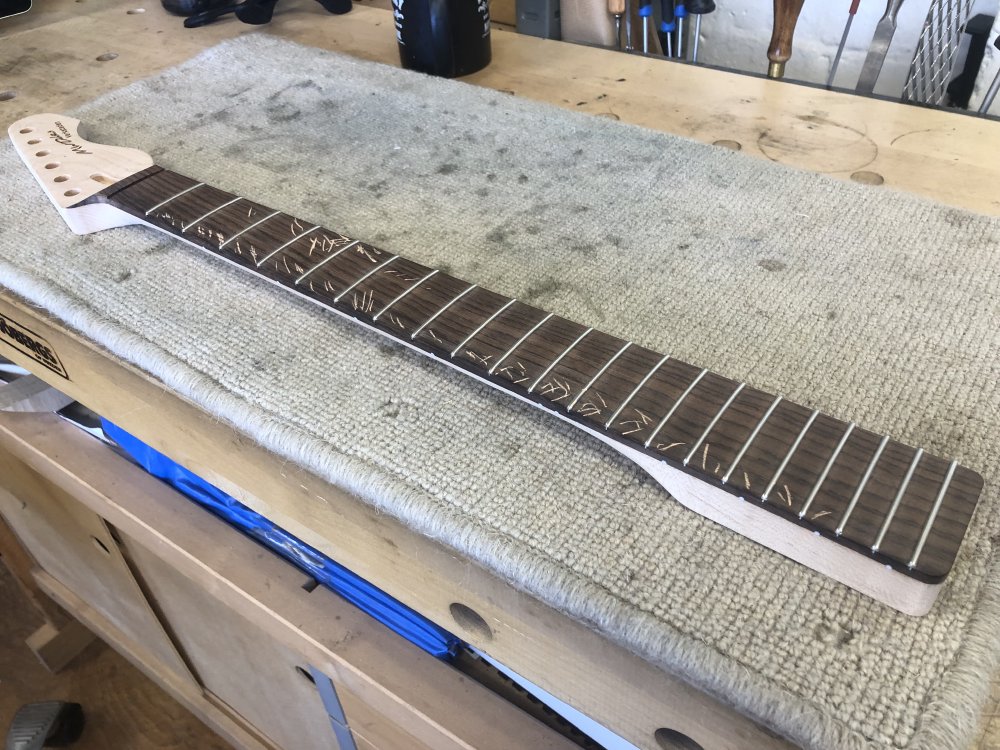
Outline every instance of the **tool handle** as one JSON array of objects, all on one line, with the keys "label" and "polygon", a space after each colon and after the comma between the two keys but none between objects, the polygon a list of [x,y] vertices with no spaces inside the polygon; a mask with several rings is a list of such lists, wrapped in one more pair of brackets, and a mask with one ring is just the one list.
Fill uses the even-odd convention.
[{"label": "tool handle", "polygon": [[710,13],[716,10],[716,3],[712,0],[686,0],[685,4],[688,14],[701,15]]},{"label": "tool handle", "polygon": [[883,18],[889,18],[893,26],[895,26],[898,13],[904,0],[888,0],[886,11]]},{"label": "tool handle", "polygon": [[[774,11],[773,30],[767,54],[770,64],[768,70],[769,77],[776,78],[782,77],[785,63],[789,60],[792,54],[792,41],[795,28],[804,0],[774,0]],[[890,0],[891,3],[898,0]]]},{"label": "tool handle", "polygon": [[669,31],[674,31],[676,27],[674,16],[674,8],[672,0],[661,0],[661,31],[662,29],[662,24],[666,24],[670,25]]},{"label": "tool handle", "polygon": [[608,13],[615,16],[623,15],[625,11],[625,0],[608,0]]},{"label": "tool handle", "polygon": [[853,0],[849,9],[849,15],[854,16],[857,12],[859,8],[861,0]]}]

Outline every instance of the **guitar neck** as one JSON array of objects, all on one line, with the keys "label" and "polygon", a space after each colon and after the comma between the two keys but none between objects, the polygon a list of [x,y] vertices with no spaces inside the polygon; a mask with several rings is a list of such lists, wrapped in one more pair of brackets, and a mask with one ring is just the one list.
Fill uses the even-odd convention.
[{"label": "guitar neck", "polygon": [[109,203],[153,226],[384,333],[631,448],[651,455],[751,503],[874,558],[920,581],[939,582],[950,570],[982,487],[982,479],[969,469],[752,387],[547,312],[331,230],[154,166],[118,183],[85,201]]}]

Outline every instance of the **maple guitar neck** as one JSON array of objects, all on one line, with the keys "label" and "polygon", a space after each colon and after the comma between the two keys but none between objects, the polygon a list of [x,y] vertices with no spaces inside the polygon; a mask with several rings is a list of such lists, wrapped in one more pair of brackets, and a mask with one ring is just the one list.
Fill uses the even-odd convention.
[{"label": "maple guitar neck", "polygon": [[582,427],[643,466],[682,503],[789,556],[913,615],[925,612],[953,564],[983,485],[979,474],[950,461],[631,342],[585,326],[331,230],[156,166],[148,166],[68,207],[69,211],[103,206],[168,233],[459,369]]}]

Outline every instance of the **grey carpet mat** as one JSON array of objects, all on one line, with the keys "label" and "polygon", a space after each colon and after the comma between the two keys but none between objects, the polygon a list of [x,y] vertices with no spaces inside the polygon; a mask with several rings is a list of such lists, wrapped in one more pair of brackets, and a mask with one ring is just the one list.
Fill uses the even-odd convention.
[{"label": "grey carpet mat", "polygon": [[0,146],[0,281],[269,447],[483,564],[528,591],[811,748],[965,748],[971,741],[998,651],[998,571],[992,543],[999,525],[996,438],[1000,430],[999,222],[884,190],[838,182],[685,140],[289,44],[258,33],[223,45],[182,66],[94,101],[79,112],[92,140],[143,148],[158,163],[575,319],[941,454],[956,455],[987,478],[984,499],[947,585],[931,614],[919,620],[900,615],[685,510],[635,467],[575,429],[152,231],[131,227],[78,238],[68,232],[8,145]]}]

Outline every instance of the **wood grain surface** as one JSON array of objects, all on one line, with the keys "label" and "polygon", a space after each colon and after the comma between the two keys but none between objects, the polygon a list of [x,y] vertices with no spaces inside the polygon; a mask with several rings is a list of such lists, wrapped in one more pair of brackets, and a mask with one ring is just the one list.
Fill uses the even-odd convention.
[{"label": "wood grain surface", "polygon": [[[889,187],[919,194],[946,204],[994,215],[1000,214],[1000,196],[985,186],[998,184],[1000,161],[981,158],[1000,149],[1000,124],[995,120],[914,106],[660,59],[545,40],[497,30],[492,35],[493,63],[464,81],[531,99],[688,137],[706,143],[721,143],[760,158],[869,184],[873,190]],[[179,63],[222,40],[249,33],[265,33],[387,64],[399,65],[391,15],[384,0],[356,5],[350,14],[333,17],[311,0],[287,0],[279,5],[271,23],[258,29],[231,20],[192,31],[184,30],[178,18],[164,14],[155,3],[56,0],[41,13],[23,14],[0,25],[7,60],[0,69],[5,79],[0,89],[14,96],[0,102],[0,125],[37,112],[65,111],[96,96]]]},{"label": "wood grain surface", "polygon": [[112,747],[133,750],[228,750],[230,746],[115,652],[100,642],[96,642],[57,675],[51,674],[39,663],[24,642],[39,623],[35,613],[7,570],[0,565],[0,664],[0,730],[6,731],[7,721],[22,704],[53,699],[75,701],[83,705],[87,722],[84,734],[73,750],[107,750]]}]

